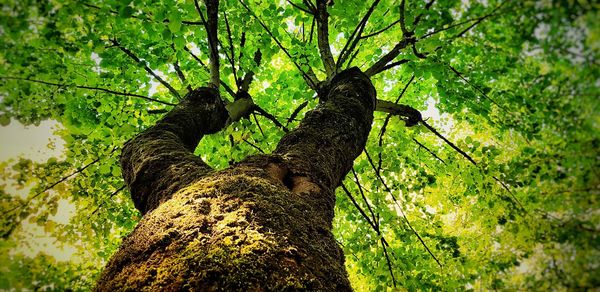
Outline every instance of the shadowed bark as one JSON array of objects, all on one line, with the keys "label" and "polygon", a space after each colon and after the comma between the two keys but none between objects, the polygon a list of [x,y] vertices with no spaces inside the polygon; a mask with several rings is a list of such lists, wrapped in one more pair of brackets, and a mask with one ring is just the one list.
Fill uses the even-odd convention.
[{"label": "shadowed bark", "polygon": [[138,208],[146,213],[136,228],[124,241],[120,249],[111,259],[98,281],[96,290],[148,290],[250,291],[291,290],[351,290],[344,266],[344,257],[331,232],[336,189],[364,147],[372,122],[376,99],[375,90],[367,76],[355,68],[340,73],[332,79],[318,106],[307,114],[299,127],[284,136],[273,154],[252,156],[235,165],[220,171],[213,171],[191,153],[202,135],[217,131],[225,125],[226,114],[214,90],[198,89],[158,123],[128,143],[123,152],[122,162],[126,181]]}]

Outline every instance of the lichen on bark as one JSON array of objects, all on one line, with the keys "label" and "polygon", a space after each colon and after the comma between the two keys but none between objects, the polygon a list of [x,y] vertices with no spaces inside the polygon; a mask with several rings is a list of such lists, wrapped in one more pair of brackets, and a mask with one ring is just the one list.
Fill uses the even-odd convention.
[{"label": "lichen on bark", "polygon": [[339,73],[331,80],[320,104],[305,117],[300,126],[283,137],[273,154],[249,157],[237,164],[221,171],[213,171],[203,162],[191,154],[202,135],[217,131],[225,125],[226,113],[215,92],[208,89],[199,89],[157,124],[128,143],[123,152],[122,161],[125,178],[137,207],[145,214],[135,229],[124,241],[118,252],[113,256],[99,279],[96,290],[188,290],[211,291],[250,290],[254,291],[287,290],[351,290],[344,266],[344,257],[331,232],[336,188],[351,167],[354,159],[362,152],[371,126],[373,110],[375,106],[375,90],[367,77],[356,68]]}]

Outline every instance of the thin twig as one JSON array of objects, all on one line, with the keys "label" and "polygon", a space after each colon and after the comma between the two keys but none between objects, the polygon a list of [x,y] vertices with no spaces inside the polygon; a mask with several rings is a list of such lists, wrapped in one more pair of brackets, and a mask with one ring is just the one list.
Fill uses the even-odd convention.
[{"label": "thin twig", "polygon": [[296,117],[300,112],[303,109],[308,105],[308,101],[306,101],[302,103],[297,107],[295,109],[287,120],[286,125],[290,124]]},{"label": "thin twig", "polygon": [[393,285],[396,289],[396,280],[394,275],[392,266],[391,261],[388,254],[385,242],[384,241],[382,237],[381,241],[383,249],[387,264],[389,272],[392,278]]},{"label": "thin twig", "polygon": [[285,133],[289,132],[289,129],[285,126],[279,122],[277,118],[260,107],[259,106],[255,106],[254,110],[259,114],[268,119],[272,121],[276,126],[281,128]]},{"label": "thin twig", "polygon": [[245,138],[242,140],[252,147],[256,149],[260,152],[264,154],[265,153],[261,148],[254,144],[250,142],[246,139]]},{"label": "thin twig", "polygon": [[244,0],[238,0],[244,7],[259,23],[267,33],[276,43],[279,47],[286,55],[299,71],[300,71],[310,88],[317,90],[317,86],[318,82],[317,80],[313,80],[300,66],[292,57],[288,51],[281,43],[273,34],[263,21],[242,1]]},{"label": "thin twig", "polygon": [[336,66],[338,68],[342,67],[344,63],[350,54],[352,54],[360,40],[362,39],[361,36],[362,32],[364,29],[369,18],[376,7],[381,0],[375,0],[355,28],[344,46],[341,51],[337,61]]},{"label": "thin twig", "polygon": [[232,35],[229,23],[225,12],[223,12],[223,17],[226,25],[226,29],[229,43],[230,52],[230,56],[228,56],[232,69],[232,71],[237,88],[240,89],[240,81],[237,76],[237,72],[234,59],[235,59],[235,49],[233,44]]},{"label": "thin twig", "polygon": [[413,228],[411,224],[399,203],[397,198],[390,189],[385,182],[376,168],[371,157],[366,149],[364,149],[367,159],[370,164],[375,171],[377,177],[384,187],[384,188],[392,198],[394,202],[398,207],[403,218],[411,230],[417,237],[420,242],[440,267],[442,267],[441,263],[429,248],[417,231]]},{"label": "thin twig", "polygon": [[308,14],[313,15],[315,14],[311,11],[305,8],[300,6],[289,0],[286,0],[286,2],[287,2],[293,6],[294,7]]},{"label": "thin twig", "polygon": [[[8,215],[9,214],[16,209],[25,207],[32,201],[47,191],[53,188],[57,185],[61,183],[66,181],[72,177],[82,172],[89,167],[94,164],[100,161],[103,157],[99,156],[91,162],[77,169],[69,175],[62,177],[62,178],[46,187],[42,190],[38,192],[34,195],[30,197],[21,204],[7,211]],[[110,155],[118,149],[118,147],[114,147],[106,156]]]},{"label": "thin twig", "polygon": [[414,138],[412,140],[416,143],[421,147],[423,148],[428,152],[435,158],[441,162],[445,165],[446,165],[445,161],[438,156],[431,150],[427,147]]},{"label": "thin twig", "polygon": [[101,204],[89,215],[91,216],[95,215],[100,208],[105,205],[105,203],[121,191],[127,186],[124,185],[120,187],[113,192],[101,202]]},{"label": "thin twig", "polygon": [[171,103],[164,101],[137,94],[116,91],[109,89],[97,87],[78,85],[57,83],[39,80],[26,78],[7,76],[0,76],[0,79],[6,79],[27,81],[32,82],[53,86],[61,87],[65,87],[72,86],[80,89],[84,89],[100,91],[116,95],[124,96],[133,97],[144,99],[150,101],[159,103],[171,106],[175,106],[176,104]]},{"label": "thin twig", "polygon": [[[207,72],[209,72],[209,69],[203,61],[197,56],[186,46],[185,48],[184,46],[184,50],[188,52],[206,71]],[[224,87],[224,88],[228,93],[231,97],[235,99],[236,95],[236,94],[226,82],[222,80],[220,80],[220,85]]]},{"label": "thin twig", "polygon": [[151,75],[171,92],[171,94],[181,101],[181,97],[175,88],[173,87],[167,82],[163,79],[150,68],[148,66],[146,61],[143,61],[139,58],[130,50],[123,46],[116,40],[112,40],[112,44],[123,52],[138,64],[143,64],[144,69],[147,73]]}]

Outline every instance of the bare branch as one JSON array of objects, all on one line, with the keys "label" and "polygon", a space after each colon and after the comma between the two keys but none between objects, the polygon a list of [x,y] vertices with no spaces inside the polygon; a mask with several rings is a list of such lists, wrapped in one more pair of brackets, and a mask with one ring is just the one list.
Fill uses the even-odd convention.
[{"label": "bare branch", "polygon": [[348,57],[355,49],[358,43],[362,39],[361,36],[362,32],[364,29],[369,18],[376,7],[381,0],[375,0],[361,20],[355,28],[341,51],[336,64],[336,68],[341,68]]},{"label": "bare branch", "polygon": [[[415,17],[415,18],[413,22],[413,32],[416,28],[416,27],[422,18],[424,14],[422,13]],[[434,4],[435,0],[431,0],[425,5],[425,9],[428,10],[430,9],[433,4]]]},{"label": "bare branch", "polygon": [[428,152],[435,158],[441,162],[445,165],[446,165],[445,161],[438,156],[427,147],[414,138],[412,140],[416,143],[422,148],[423,148]]},{"label": "bare branch", "polygon": [[279,47],[286,55],[292,62],[301,73],[307,84],[310,88],[316,91],[318,88],[318,80],[313,76],[308,75],[292,57],[288,51],[281,43],[273,34],[263,21],[242,1],[244,0],[238,0],[242,5],[259,23],[263,28],[276,43]]},{"label": "bare branch", "polygon": [[260,107],[259,106],[255,106],[254,110],[261,115],[266,118],[272,121],[276,126],[281,128],[285,133],[289,132],[289,129],[285,126],[279,122],[277,118]]},{"label": "bare branch", "polygon": [[97,87],[79,85],[69,84],[64,84],[45,81],[25,78],[18,77],[4,76],[0,76],[0,79],[7,79],[27,81],[32,82],[53,86],[62,87],[66,87],[70,86],[75,87],[80,89],[84,89],[100,91],[116,95],[124,96],[133,97],[144,99],[150,101],[159,103],[171,106],[175,106],[176,104],[171,103],[152,98],[145,96],[137,94],[123,92],[119,92],[109,89]]},{"label": "bare branch", "polygon": [[331,78],[336,72],[336,67],[330,47],[329,42],[328,22],[327,1],[325,0],[317,0],[317,8],[315,17],[317,22],[317,28],[318,46],[322,61],[328,78]]},{"label": "bare branch", "polygon": [[[244,92],[248,92],[249,88],[254,76],[254,71],[250,71],[245,74],[243,79],[240,84],[239,90]],[[257,49],[254,55],[253,59],[257,66],[260,65],[262,56],[260,49]]]},{"label": "bare branch", "polygon": [[381,68],[382,69],[378,72],[376,74],[389,70],[395,67],[409,62],[411,60],[405,59],[401,59],[401,60],[394,62],[388,64]]},{"label": "bare branch", "polygon": [[506,112],[508,112],[507,108],[499,104],[488,96],[483,90],[473,84],[467,79],[463,76],[463,74],[456,70],[453,66],[449,65],[447,66],[460,78],[464,81],[470,86],[480,93],[483,97],[487,99],[495,105],[497,106]]},{"label": "bare branch", "polygon": [[484,20],[488,18],[496,15],[498,10],[508,1],[505,1],[496,7],[489,13],[485,15],[476,18],[464,20],[464,21],[454,24],[452,24],[445,28],[442,28],[426,34],[419,38],[419,40],[426,38],[446,30],[474,21],[475,22],[452,38],[450,42],[455,39],[461,37],[470,30]]},{"label": "bare branch", "polygon": [[398,56],[401,50],[405,48],[415,40],[404,37],[399,43],[395,45],[393,49],[383,56],[374,64],[370,68],[365,71],[365,74],[370,77],[378,73],[382,72],[387,64]]},{"label": "bare branch", "polygon": [[394,275],[392,266],[391,261],[388,254],[386,245],[382,237],[381,241],[382,245],[388,268],[390,274],[392,278],[392,282],[394,287],[396,287],[396,280]]},{"label": "bare branch", "polygon": [[229,43],[230,52],[230,56],[227,55],[231,65],[234,78],[237,88],[240,89],[240,81],[237,76],[237,72],[234,59],[235,59],[235,49],[233,44],[232,35],[229,23],[225,12],[223,12],[223,17],[225,21],[227,34]]},{"label": "bare branch", "polygon": [[343,183],[341,185],[342,189],[351,201],[357,210],[358,210],[361,215],[367,222],[378,235],[380,233],[379,228],[372,219],[370,219],[363,209],[356,201],[352,194]]},{"label": "bare branch", "polygon": [[[474,159],[442,135],[434,128],[427,123],[423,119],[421,122],[424,126],[441,139],[447,144],[464,157],[472,164],[477,167],[481,171],[483,171],[479,166],[474,160]],[[514,194],[506,184],[495,176],[491,177],[497,182],[508,192],[512,199],[511,201],[513,205],[517,204],[521,211],[527,213],[527,211],[522,204],[516,197]]]},{"label": "bare branch", "polygon": [[[186,83],[186,79],[184,74],[181,69],[177,60],[173,65],[174,69],[183,85],[184,84]],[[192,90],[192,89],[191,85],[188,84],[186,87],[190,93]]]},{"label": "bare branch", "polygon": [[356,183],[359,189],[359,191],[363,200],[369,211],[374,224],[377,228],[377,231],[379,231],[379,223],[377,220],[373,210],[372,209],[364,193],[363,188],[361,184],[357,174],[354,168],[352,168],[352,172]]},{"label": "bare branch", "polygon": [[286,0],[286,2],[287,2],[293,6],[294,7],[308,14],[313,15],[315,14],[311,11],[305,8],[300,6],[301,5],[296,4],[293,2],[289,0]]},{"label": "bare branch", "polygon": [[[220,65],[219,61],[218,48],[219,44],[217,32],[218,26],[218,14],[219,0],[203,0],[207,8],[207,20],[203,23],[205,23],[205,28],[207,32],[210,52],[210,65],[211,85],[215,88],[219,89],[220,79]],[[196,8],[201,17],[203,18],[202,13],[199,7],[197,0],[194,0]]]},{"label": "bare branch", "polygon": [[409,34],[409,32],[406,27],[405,16],[405,0],[402,0],[400,6],[400,22],[401,30],[404,36],[408,34]]},{"label": "bare branch", "polygon": [[[65,176],[41,190],[34,195],[27,198],[27,200],[20,205],[16,206],[13,208],[7,211],[8,214],[17,209],[26,207],[29,203],[44,193],[53,188],[59,184],[66,181],[72,177],[82,172],[89,167],[94,164],[99,162],[103,157],[99,156],[91,162],[77,169],[73,172]],[[116,147],[112,147],[114,148],[105,156],[108,156],[115,152],[115,151],[120,148]]]},{"label": "bare branch", "polygon": [[413,126],[417,124],[422,121],[422,117],[421,113],[417,110],[407,105],[400,104],[394,103],[387,101],[378,99],[375,111],[385,112],[386,113],[403,117],[407,127]]},{"label": "bare branch", "polygon": [[375,36],[382,33],[386,31],[392,27],[396,24],[400,22],[400,19],[397,20],[391,23],[387,26],[379,30],[368,34],[360,37],[360,39],[364,39]]},{"label": "bare branch", "polygon": [[101,204],[90,214],[90,216],[95,215],[99,209],[105,205],[105,203],[113,197],[124,189],[125,189],[126,185],[123,185],[117,189],[108,196],[102,200]]},{"label": "bare branch", "polygon": [[367,159],[370,164],[375,171],[377,177],[384,187],[384,188],[392,198],[395,204],[399,209],[402,216],[407,225],[411,230],[417,237],[420,242],[440,267],[442,267],[441,263],[429,248],[423,240],[419,234],[412,226],[406,215],[403,210],[403,208],[399,205],[397,197],[393,193],[389,188],[377,170],[375,166],[371,157],[366,149],[364,149]]},{"label": "bare branch", "polygon": [[[392,113],[388,113],[379,134],[379,146],[382,146],[383,142],[383,136],[385,133],[387,125],[388,124],[390,119],[393,115]],[[415,77],[415,75],[413,74],[402,90],[398,97],[396,99],[394,103],[396,105],[405,93],[410,85],[413,81]],[[380,169],[380,166],[377,168]]]},{"label": "bare branch", "polygon": [[[137,19],[143,21],[153,22],[160,23],[160,21],[155,20],[149,17],[144,17],[133,15],[132,15],[128,18]],[[198,25],[202,24],[202,22],[194,21],[182,20],[181,22],[182,24],[191,25]],[[82,3],[82,5],[91,8],[98,10],[104,10],[101,7],[87,3]],[[119,15],[119,11],[112,9],[108,9],[108,12],[115,15]],[[169,23],[170,21],[169,19],[165,19],[161,22],[165,23]],[[142,13],[142,15],[146,15],[144,14]]]},{"label": "bare branch", "polygon": [[[186,46],[184,49],[186,51],[201,65],[206,72],[209,72],[209,69],[203,61],[197,56]],[[224,88],[228,93],[231,97],[235,99],[236,95],[236,94],[226,82],[222,80],[220,80],[220,85],[224,87]]]},{"label": "bare branch", "polygon": [[457,146],[442,135],[434,128],[425,121],[422,120],[421,123],[434,134],[444,141],[445,142],[456,151],[459,153],[468,160],[474,165],[477,166],[477,163],[465,152],[458,147]]},{"label": "bare branch", "polygon": [[304,101],[306,102],[301,103],[292,113],[288,119],[286,123],[286,125],[287,125],[293,121],[300,112],[303,109],[308,105],[308,101]]},{"label": "bare branch", "polygon": [[244,138],[243,141],[245,142],[252,147],[258,150],[259,152],[264,154],[265,152],[259,147],[253,143],[249,142],[248,140]]},{"label": "bare branch", "polygon": [[172,95],[176,97],[179,100],[181,100],[181,97],[177,91],[167,82],[163,79],[151,69],[150,69],[145,61],[142,62],[142,60],[138,58],[135,54],[125,47],[120,44],[117,40],[111,40],[112,44],[123,52],[138,64],[143,64],[144,68],[144,69],[147,73],[151,75],[164,86],[168,88]]}]

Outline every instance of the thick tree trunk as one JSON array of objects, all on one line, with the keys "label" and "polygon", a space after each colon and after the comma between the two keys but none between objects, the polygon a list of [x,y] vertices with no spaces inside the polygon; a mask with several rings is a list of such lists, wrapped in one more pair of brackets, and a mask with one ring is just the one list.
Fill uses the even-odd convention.
[{"label": "thick tree trunk", "polygon": [[351,290],[344,266],[344,257],[331,232],[336,188],[363,149],[370,129],[376,100],[375,91],[368,77],[357,69],[350,69],[339,74],[331,81],[327,95],[321,97],[321,104],[306,115],[300,126],[283,137],[273,154],[253,156],[225,170],[213,171],[191,152],[203,135],[217,131],[225,125],[227,114],[215,91],[207,88],[198,89],[153,127],[126,144],[122,155],[123,172],[136,206],[145,215],[136,228],[124,241],[120,249],[110,260],[97,284],[96,290],[199,290],[203,291],[228,290]]}]

